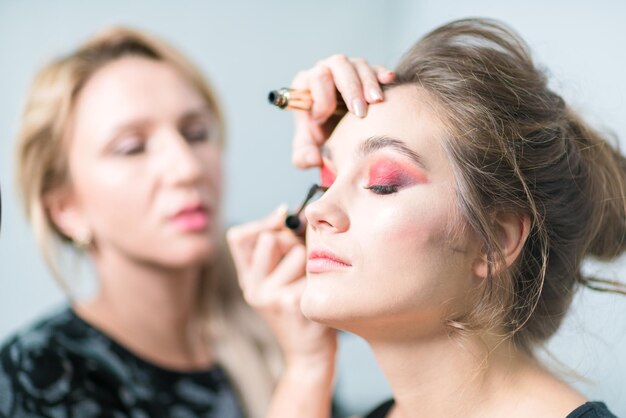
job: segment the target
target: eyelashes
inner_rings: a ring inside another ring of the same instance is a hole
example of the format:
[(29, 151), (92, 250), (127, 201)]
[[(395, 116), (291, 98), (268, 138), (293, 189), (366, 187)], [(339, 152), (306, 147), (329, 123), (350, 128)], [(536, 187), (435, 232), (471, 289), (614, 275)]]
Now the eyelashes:
[(200, 142), (204, 142), (210, 138), (210, 133), (208, 129), (204, 128), (197, 128), (184, 130), (181, 133), (189, 143)]
[(398, 192), (400, 187), (401, 186), (393, 184), (391, 185), (375, 185), (363, 187), (367, 190), (371, 191), (375, 194), (382, 195), (386, 195), (393, 194)]
[(394, 166), (387, 163), (383, 163), (371, 168), (369, 175), (368, 185), (364, 187), (366, 189), (377, 195), (390, 195), (398, 192), (401, 187), (414, 183), (413, 179)]
[(402, 188), (421, 183), (427, 182), (425, 175), (414, 167), (399, 161), (385, 158), (378, 160), (371, 165), (369, 169), (369, 176), (368, 184), (365, 188), (378, 195), (388, 195), (396, 193)]
[(116, 145), (113, 149), (113, 154), (118, 155), (125, 156), (129, 156), (136, 155), (142, 153), (145, 149), (145, 144), (146, 140), (139, 134), (132, 133), (123, 136), (123, 137)]

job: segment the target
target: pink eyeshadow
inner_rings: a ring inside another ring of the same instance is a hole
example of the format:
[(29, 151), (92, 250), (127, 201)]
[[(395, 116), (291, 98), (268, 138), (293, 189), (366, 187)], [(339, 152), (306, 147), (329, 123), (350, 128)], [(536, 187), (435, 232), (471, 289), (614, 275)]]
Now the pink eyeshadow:
[(378, 160), (372, 164), (369, 171), (368, 186), (375, 185), (389, 185), (404, 186), (419, 183), (424, 183), (428, 182), (426, 175), (411, 165), (387, 158), (383, 158)]
[(320, 178), (321, 186), (328, 187), (330, 187), (335, 180), (336, 175), (332, 172), (330, 170), (327, 165), (322, 165), (320, 172)]

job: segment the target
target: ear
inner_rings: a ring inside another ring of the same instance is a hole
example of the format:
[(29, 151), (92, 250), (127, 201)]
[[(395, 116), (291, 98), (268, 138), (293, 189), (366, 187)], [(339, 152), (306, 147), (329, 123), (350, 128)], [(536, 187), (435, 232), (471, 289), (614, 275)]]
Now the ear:
[(66, 236), (76, 242), (81, 240), (85, 235), (91, 233), (81, 209), (76, 200), (71, 190), (64, 189), (51, 192), (44, 200), (45, 206), (53, 224)]
[[(528, 215), (524, 214), (509, 212), (501, 212), (496, 215), (494, 222), (499, 244), (501, 249), (504, 260), (504, 266), (496, 260), (496, 264), (493, 269), (496, 273), (509, 267), (516, 261), (522, 250), (530, 232), (530, 219)], [(474, 264), (473, 268), (476, 275), (480, 278), (486, 278), (489, 270), (488, 268), (489, 264), (486, 256), (483, 252)]]

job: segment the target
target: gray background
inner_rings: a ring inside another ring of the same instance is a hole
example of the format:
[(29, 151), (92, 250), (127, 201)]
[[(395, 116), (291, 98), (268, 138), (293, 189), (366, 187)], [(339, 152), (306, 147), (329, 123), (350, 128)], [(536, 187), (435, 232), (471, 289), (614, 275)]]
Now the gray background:
[[(316, 176), (313, 172), (298, 172), (290, 166), (291, 116), (268, 106), (264, 100), (269, 89), (289, 84), (296, 71), (307, 68), (325, 56), (339, 51), (393, 67), (403, 52), (423, 33), (449, 20), (469, 16), (498, 17), (516, 28), (530, 44), (538, 60), (550, 69), (557, 90), (599, 128), (609, 128), (626, 143), (626, 84), (623, 77), (626, 66), (626, 3), (617, 1), (571, 2), (566, 0), (510, 2), (486, 1), (394, 1), (320, 0), (312, 2), (280, 1), (163, 1), (150, 0), (91, 2), (76, 0), (48, 1), (0, 0), (0, 182), (3, 198), (0, 243), (0, 339), (63, 302), (64, 298), (45, 268), (20, 209), (13, 185), (13, 146), (27, 87), (38, 67), (56, 55), (68, 51), (101, 27), (110, 24), (129, 24), (162, 36), (190, 56), (205, 72), (216, 87), (226, 110), (228, 132), (226, 221), (239, 223), (262, 216), (282, 202), (296, 205)], [(591, 398), (605, 400), (617, 415), (626, 416), (626, 390), (622, 381), (626, 373), (626, 297), (583, 291), (578, 296), (564, 326), (548, 345), (547, 361), (563, 376)], [(368, 350), (357, 337), (342, 334), (337, 388), (340, 401), (346, 412), (361, 412), (388, 395), (388, 389)], [(611, 266), (589, 264), (586, 268), (610, 278), (626, 280), (626, 259)], [(72, 276), (89, 277), (88, 268), (81, 268)]]

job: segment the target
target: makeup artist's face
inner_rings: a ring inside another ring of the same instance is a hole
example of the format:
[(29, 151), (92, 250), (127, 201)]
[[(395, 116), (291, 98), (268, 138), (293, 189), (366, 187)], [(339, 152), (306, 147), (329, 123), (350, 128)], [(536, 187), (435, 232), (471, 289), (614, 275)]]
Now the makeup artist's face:
[(221, 181), (221, 152), (216, 121), (203, 98), (188, 80), (167, 64), (139, 57), (125, 57), (109, 63), (92, 76), (82, 90), (76, 103), (69, 155), (72, 189), (71, 202), (79, 218), (93, 233), (97, 254), (116, 254), (145, 263), (174, 268), (204, 264), (214, 251)]
[(370, 107), (366, 118), (362, 119), (347, 114), (326, 143), (322, 183), (329, 188), (321, 198), (308, 206), (305, 213), (308, 220), (307, 243), (307, 285), (301, 305), (305, 315), (314, 320), (354, 332), (365, 337), (421, 335), (445, 332), (442, 322), (452, 314), (467, 311), (466, 296), (473, 283), (472, 266), (478, 252), (457, 214), (453, 173), (441, 144), (444, 134), (440, 124), (424, 101), (425, 95), (412, 86), (400, 86), (387, 91), (385, 101)]

